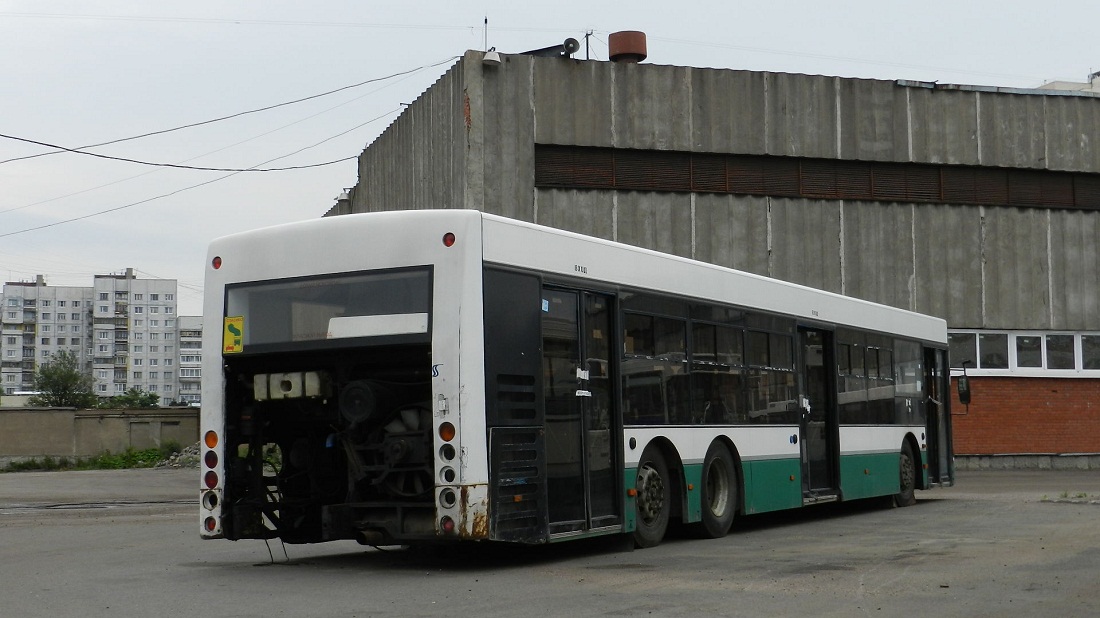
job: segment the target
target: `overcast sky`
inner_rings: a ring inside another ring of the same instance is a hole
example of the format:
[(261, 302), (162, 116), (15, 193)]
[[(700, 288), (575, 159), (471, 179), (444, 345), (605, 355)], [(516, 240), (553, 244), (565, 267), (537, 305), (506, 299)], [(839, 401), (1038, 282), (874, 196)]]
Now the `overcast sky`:
[[(1046, 2), (999, 0), (813, 2), (593, 2), (445, 1), (386, 3), (357, 0), (274, 1), (268, 0), (163, 2), (0, 0), (0, 134), (73, 148), (174, 128), (303, 98), (370, 80), (378, 81), (307, 101), (201, 126), (90, 149), (96, 153), (151, 162), (222, 168), (303, 166), (354, 157), (392, 122), (401, 108), (430, 86), (466, 50), (494, 46), (505, 54), (552, 45), (572, 36), (582, 41), (590, 30), (590, 57), (607, 60), (607, 34), (623, 29), (647, 32), (649, 63), (1030, 88), (1052, 80), (1083, 82), (1100, 64), (1095, 34), (1100, 8), (1096, 0)], [(178, 279), (181, 315), (199, 314), (206, 245), (217, 236), (267, 225), (319, 217), (358, 179), (355, 160), (301, 170), (235, 173), (153, 167), (68, 153), (11, 161), (54, 149), (0, 137), (0, 279), (25, 281), (43, 273), (50, 285), (91, 285), (92, 276), (134, 267), (142, 277)]]

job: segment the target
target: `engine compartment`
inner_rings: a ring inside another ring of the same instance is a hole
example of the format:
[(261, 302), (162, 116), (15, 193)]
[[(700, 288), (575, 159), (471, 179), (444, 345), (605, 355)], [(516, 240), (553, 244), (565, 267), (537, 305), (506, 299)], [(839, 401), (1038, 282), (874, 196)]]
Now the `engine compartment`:
[(341, 539), (373, 543), (434, 535), (434, 463), (432, 422), (430, 345), (413, 344), (229, 357), (225, 360), (226, 397), (224, 518), (223, 525), (227, 538), (279, 538), (288, 543), (305, 543)]

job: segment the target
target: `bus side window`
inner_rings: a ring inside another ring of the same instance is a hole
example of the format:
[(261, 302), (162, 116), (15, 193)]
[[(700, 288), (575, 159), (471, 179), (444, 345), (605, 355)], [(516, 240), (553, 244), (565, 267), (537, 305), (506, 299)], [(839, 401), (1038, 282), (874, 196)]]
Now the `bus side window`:
[(729, 424), (743, 421), (743, 406), (740, 399), (744, 384), (742, 363), (743, 353), (742, 330), (709, 324), (693, 323), (692, 374), (692, 393), (691, 410), (692, 422), (696, 424)]
[(625, 313), (624, 318), (624, 355), (622, 366), (624, 421), (628, 424), (650, 425), (655, 424), (677, 424), (690, 422), (690, 403), (686, 351), (686, 320), (633, 313)]

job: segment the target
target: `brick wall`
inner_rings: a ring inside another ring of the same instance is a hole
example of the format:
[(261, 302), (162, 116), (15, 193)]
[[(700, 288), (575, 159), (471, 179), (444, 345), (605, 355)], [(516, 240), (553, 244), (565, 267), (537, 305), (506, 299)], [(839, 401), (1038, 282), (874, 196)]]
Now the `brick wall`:
[(955, 455), (1100, 453), (1100, 379), (1077, 379), (998, 377), (970, 377), (972, 399), (969, 410), (958, 401), (956, 383), (952, 386), (953, 400), (952, 405), (954, 448)]

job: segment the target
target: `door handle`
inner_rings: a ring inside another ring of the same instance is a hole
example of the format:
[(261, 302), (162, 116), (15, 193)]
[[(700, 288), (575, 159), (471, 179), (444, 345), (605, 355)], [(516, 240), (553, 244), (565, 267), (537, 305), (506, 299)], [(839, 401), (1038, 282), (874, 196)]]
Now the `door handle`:
[(575, 394), (575, 396), (580, 397), (591, 397), (592, 395), (591, 391), (585, 390), (577, 390)]

